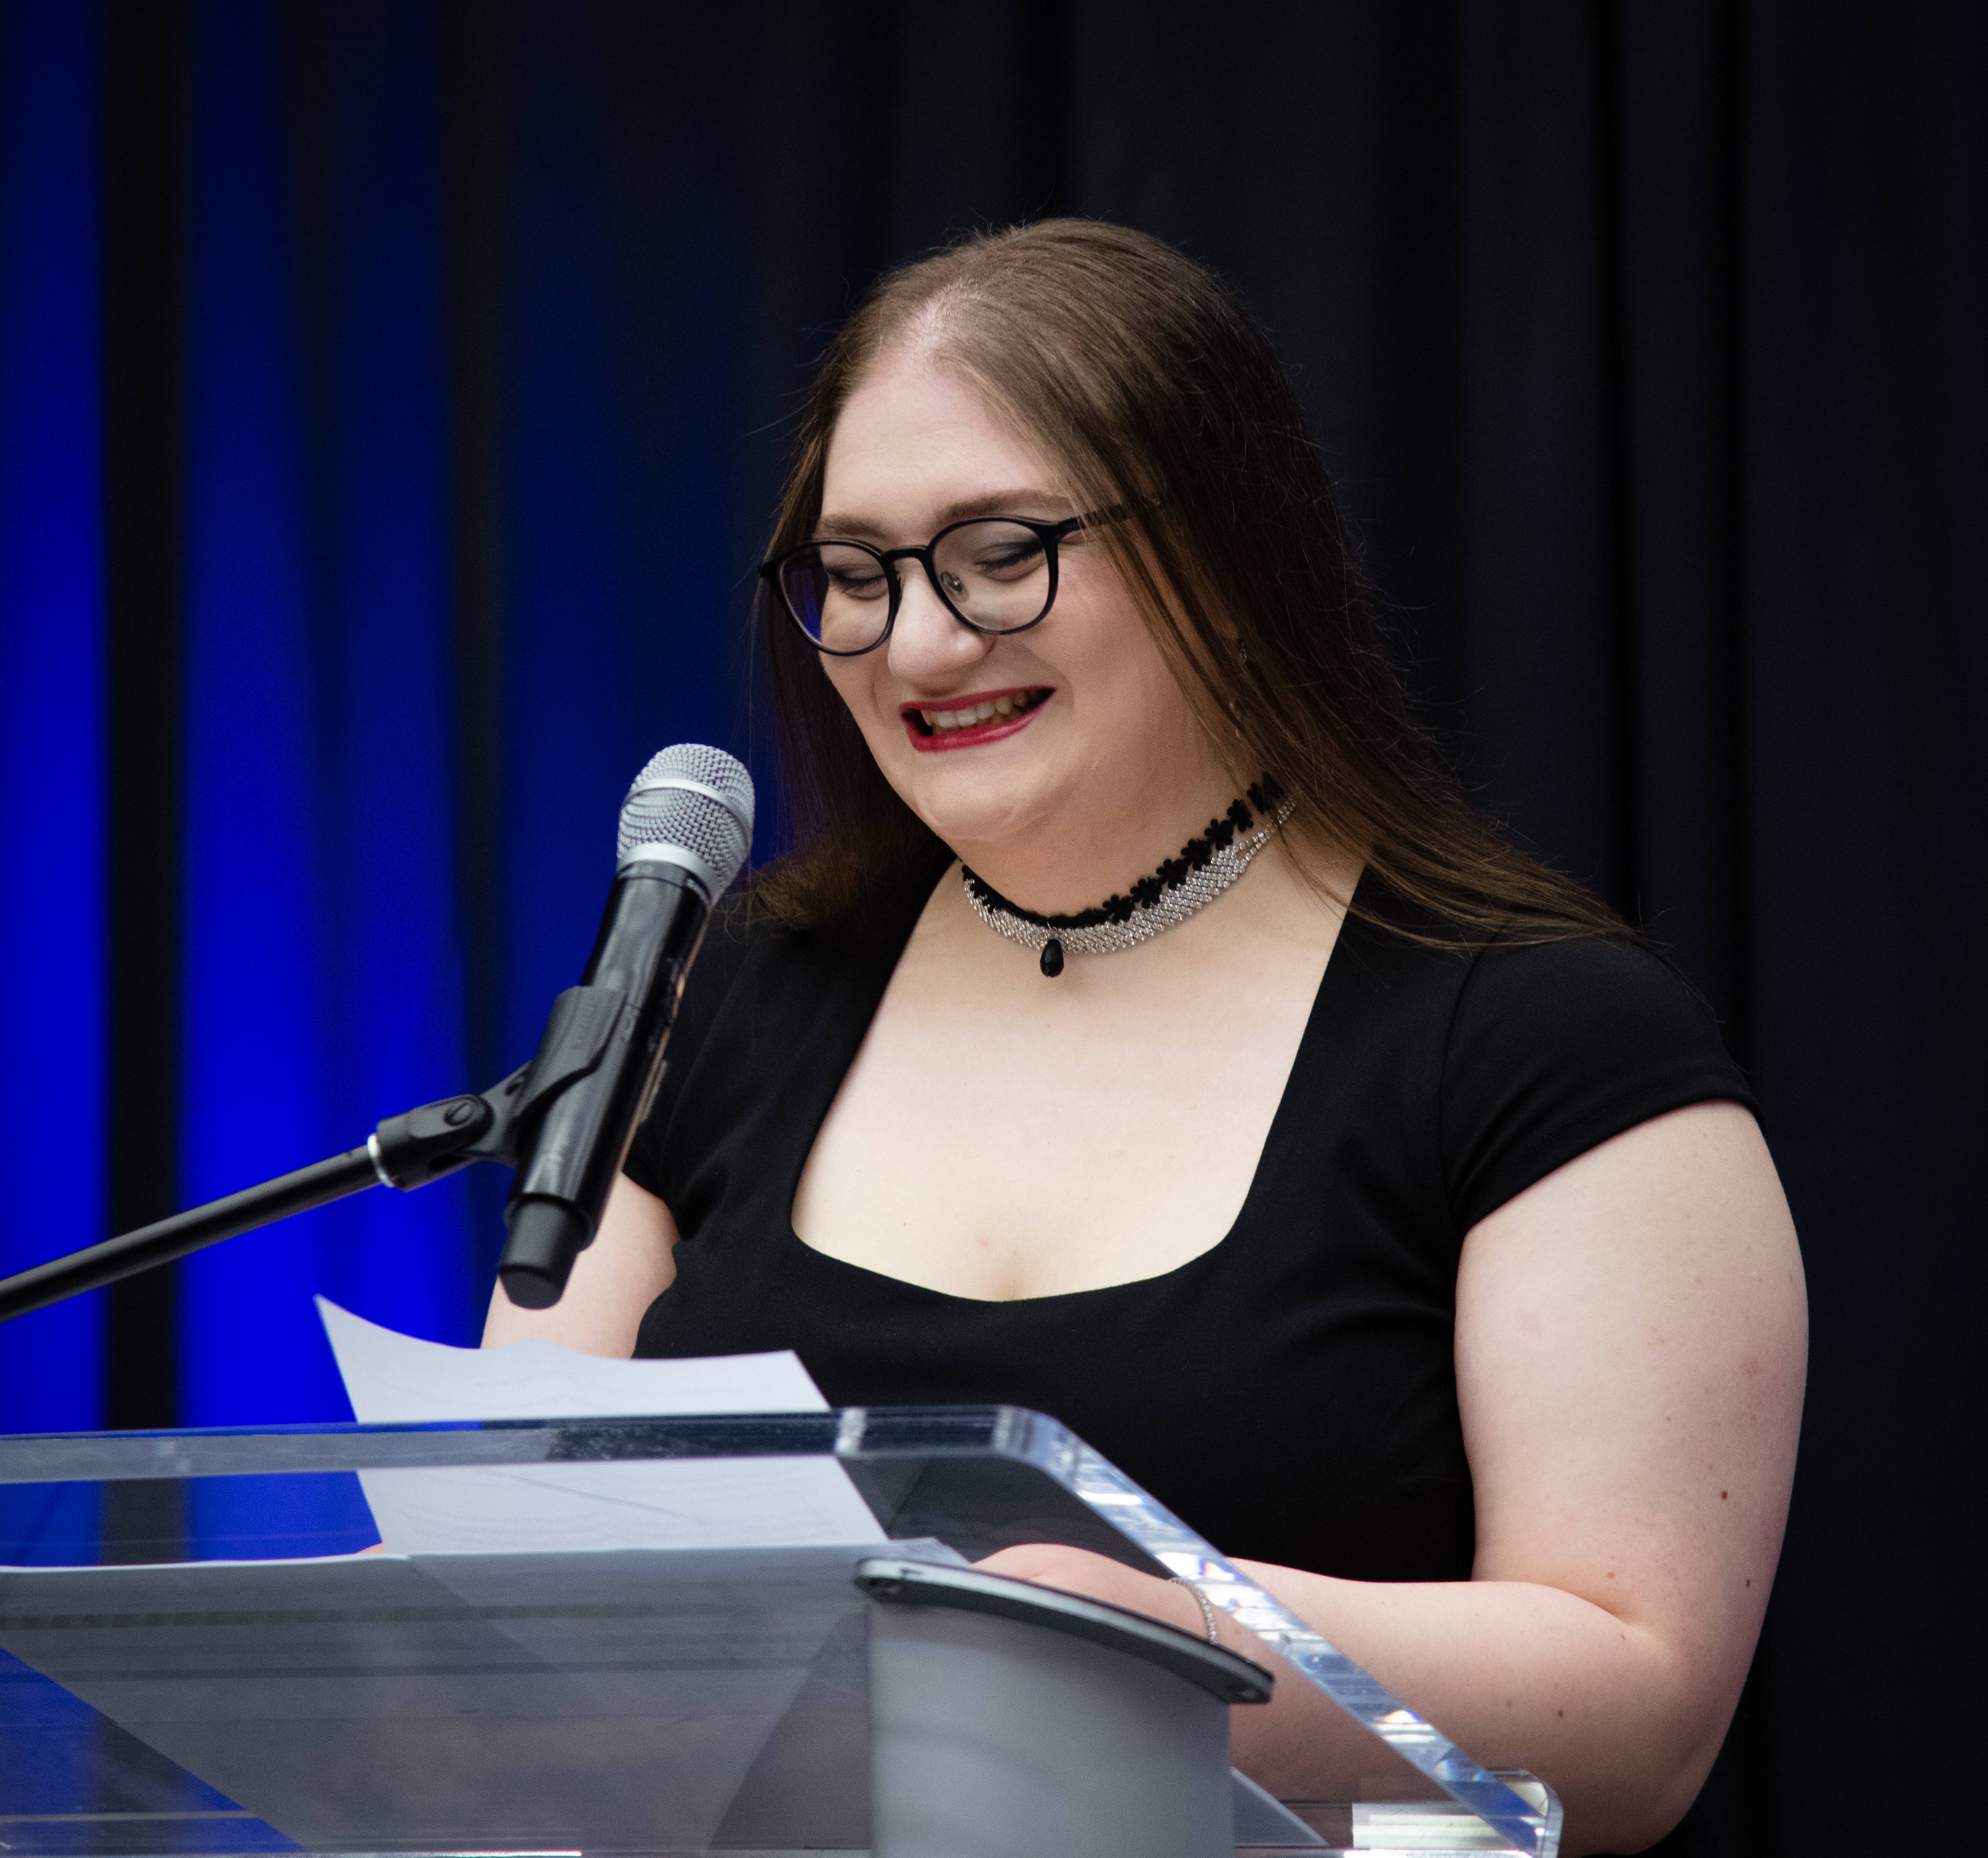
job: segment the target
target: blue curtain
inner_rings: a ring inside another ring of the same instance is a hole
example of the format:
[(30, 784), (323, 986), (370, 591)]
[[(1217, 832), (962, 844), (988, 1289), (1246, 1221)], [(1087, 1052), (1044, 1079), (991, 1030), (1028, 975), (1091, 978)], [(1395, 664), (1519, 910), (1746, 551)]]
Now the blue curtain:
[[(600, 100), (614, 51), (581, 12), (457, 9), (382, 0), (325, 7), (195, 0), (178, 10), (184, 101), (178, 688), (159, 695), (176, 707), (181, 837), (171, 895), (179, 956), (176, 1037), (160, 1078), (178, 1131), (172, 1204), (193, 1205), (359, 1144), (382, 1116), (498, 1077), (531, 1054), (551, 997), (578, 977), (611, 874), (614, 813), (630, 777), (658, 747), (702, 738), (745, 751), (728, 370), (734, 320), (725, 191), (692, 184), (704, 131), (632, 88)], [(70, 0), (12, 0), (5, 8), (0, 195), (0, 611), (5, 628), (0, 988), (16, 1054), (5, 1085), (6, 1126), (37, 1159), (0, 1238), (0, 1269), (15, 1269), (105, 1237), (105, 886), (114, 797), (106, 795), (100, 463), (99, 8)], [(317, 1291), (396, 1328), (462, 1345), (479, 1333), (504, 1183), (462, 1176), (409, 1196), (376, 1190), (196, 1255), (179, 1266), (174, 1414), (191, 1425), (347, 1417), (310, 1299)], [(6, 1430), (93, 1426), (104, 1420), (102, 1295), (17, 1322), (0, 1339), (0, 1410)], [(483, 274), (465, 283), (448, 218), (451, 19), (490, 49), (505, 113), (490, 171), (472, 178), (497, 202)], [(502, 298), (496, 345), (468, 381), (459, 353), (467, 288)], [(479, 604), (462, 584), (481, 574), (499, 592)]]
[[(354, 8), (319, 80), (327, 107), (315, 129), (323, 197), (293, 149), (279, 13), (256, 0), (213, 0), (193, 15), (187, 429), (182, 1075), (183, 1197), (194, 1203), (353, 1144), (377, 1118), (467, 1083), (451, 858), (455, 824), (435, 16), (423, 8)], [(319, 1290), (395, 1326), (460, 1342), (475, 1333), (465, 1196), (451, 1184), (410, 1199), (376, 1191), (196, 1256), (182, 1268), (180, 1406), (187, 1423), (346, 1415), (309, 1299)]]
[[(680, 740), (711, 740), (741, 753), (738, 649), (746, 564), (734, 525), (733, 354), (740, 283), (727, 164), (712, 157), (722, 99), (630, 66), (625, 9), (514, 8), (502, 49), (511, 115), (502, 155), (506, 202), (497, 286), (506, 314), (502, 377), (502, 926), (506, 941), (500, 1022), (508, 1066), (530, 1055), (553, 995), (576, 981), (605, 896), (618, 800), (649, 751)], [(671, 7), (655, 12), (659, 68), (708, 86), (733, 49)]]
[[(0, 1272), (13, 1272), (106, 1236), (103, 1149), (106, 1020), (104, 648), (100, 503), (96, 20), (93, 8), (59, 0), (34, 0), (0, 11), (0, 1020), (8, 1056), (0, 1068), (0, 1124), (10, 1156), (7, 1212), (0, 1222)], [(103, 1420), (102, 1294), (18, 1321), (0, 1342), (0, 1413), (8, 1430), (93, 1427)]]

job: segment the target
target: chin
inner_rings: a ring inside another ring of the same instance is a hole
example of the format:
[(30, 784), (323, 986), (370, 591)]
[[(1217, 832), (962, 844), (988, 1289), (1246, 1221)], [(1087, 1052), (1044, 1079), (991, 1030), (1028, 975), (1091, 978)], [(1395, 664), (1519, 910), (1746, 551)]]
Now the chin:
[(940, 838), (955, 848), (989, 846), (1026, 829), (1033, 815), (1033, 810), (1016, 804), (999, 803), (991, 796), (978, 804), (969, 800), (954, 804), (920, 804), (906, 796), (915, 812)]
[(920, 767), (908, 770), (911, 777), (892, 782), (902, 799), (938, 837), (951, 845), (986, 845), (1030, 827), (1048, 811), (1040, 784), (1017, 770)]

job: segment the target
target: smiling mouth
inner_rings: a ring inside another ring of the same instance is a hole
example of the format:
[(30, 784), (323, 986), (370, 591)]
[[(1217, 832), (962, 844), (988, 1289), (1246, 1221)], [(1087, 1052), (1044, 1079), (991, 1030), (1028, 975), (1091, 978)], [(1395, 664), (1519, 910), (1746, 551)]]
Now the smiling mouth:
[(1052, 694), (1050, 689), (1044, 687), (1008, 692), (955, 708), (908, 708), (902, 712), (915, 733), (925, 737), (942, 737), (1018, 720), (1036, 708)]

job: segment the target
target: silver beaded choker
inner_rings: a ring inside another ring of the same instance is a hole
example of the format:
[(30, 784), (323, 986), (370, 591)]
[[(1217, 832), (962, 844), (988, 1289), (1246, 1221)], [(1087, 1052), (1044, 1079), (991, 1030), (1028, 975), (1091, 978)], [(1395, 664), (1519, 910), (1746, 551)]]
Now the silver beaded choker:
[(1128, 950), (1186, 921), (1233, 885), (1292, 811), (1295, 804), (1266, 776), (1172, 858), (1124, 895), (1115, 894), (1100, 905), (1070, 915), (1043, 915), (1014, 905), (962, 865), (962, 879), (970, 905), (981, 921), (1006, 939), (1040, 953), (1041, 972), (1053, 979), (1063, 970), (1065, 952), (1100, 956)]

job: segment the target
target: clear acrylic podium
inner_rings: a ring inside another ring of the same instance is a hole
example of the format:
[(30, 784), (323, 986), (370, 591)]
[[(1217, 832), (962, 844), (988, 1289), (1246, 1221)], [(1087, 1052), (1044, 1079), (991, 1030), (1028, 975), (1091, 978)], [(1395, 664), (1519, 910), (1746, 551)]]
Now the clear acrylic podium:
[(0, 1853), (80, 1858), (309, 1852), (388, 1854), (863, 1853), (870, 1845), (866, 1601), (850, 1575), (871, 1544), (360, 1555), (377, 1538), (357, 1473), (583, 1467), (609, 1501), (622, 1477), (633, 1499), (661, 1462), (839, 1464), (888, 1542), (972, 1560), (1021, 1542), (1063, 1542), (1195, 1582), (1374, 1735), (1378, 1798), (1293, 1804), (1328, 1851), (1509, 1853), (1554, 1858), (1560, 1811), (1543, 1785), (1480, 1768), (1056, 1421), (1015, 1408), (958, 1406), (768, 1415), (36, 1436), (0, 1440)]

